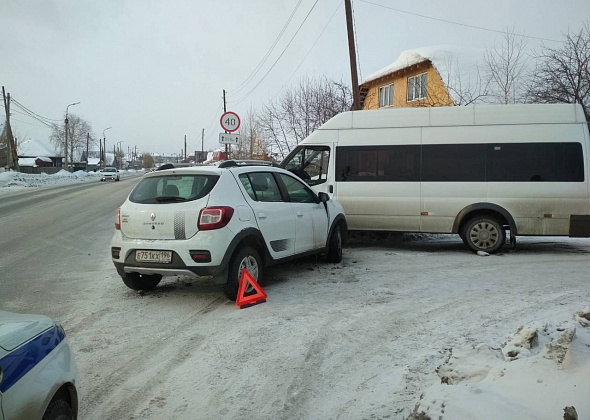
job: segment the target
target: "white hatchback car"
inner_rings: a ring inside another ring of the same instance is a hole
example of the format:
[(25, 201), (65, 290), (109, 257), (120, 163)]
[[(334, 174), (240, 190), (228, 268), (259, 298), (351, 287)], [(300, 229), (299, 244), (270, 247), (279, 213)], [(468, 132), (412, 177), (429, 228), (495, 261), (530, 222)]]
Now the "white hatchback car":
[(46, 316), (34, 315), (26, 315), (0, 311), (0, 419), (11, 420), (72, 420), (77, 418), (78, 409), (77, 378), (77, 368), (72, 352), (67, 343), (63, 329)]
[(342, 257), (342, 246), (347, 236), (347, 224), (341, 205), (322, 192), (318, 197), (301, 179), (286, 170), (268, 165), (252, 164), (241, 165), (233, 161), (226, 161), (217, 167), (207, 166), (161, 170), (145, 175), (116, 214), (116, 228), (111, 245), (112, 259), (125, 284), (132, 289), (145, 290), (156, 287), (164, 275), (214, 276), (216, 282), (224, 284), (224, 294), (231, 300), (236, 300), (240, 270), (245, 267), (258, 282), (261, 278), (264, 267), (302, 256), (325, 253), (329, 262), (339, 262)]

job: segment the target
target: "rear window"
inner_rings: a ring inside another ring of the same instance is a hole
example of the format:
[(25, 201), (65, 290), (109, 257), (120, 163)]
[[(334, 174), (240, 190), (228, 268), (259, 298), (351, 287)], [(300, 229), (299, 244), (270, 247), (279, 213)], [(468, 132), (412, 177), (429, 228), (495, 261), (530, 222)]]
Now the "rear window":
[(150, 204), (191, 201), (199, 199), (207, 195), (215, 185), (220, 176), (215, 175), (166, 175), (168, 176), (151, 177), (145, 178), (140, 181), (129, 196), (129, 200), (135, 203)]

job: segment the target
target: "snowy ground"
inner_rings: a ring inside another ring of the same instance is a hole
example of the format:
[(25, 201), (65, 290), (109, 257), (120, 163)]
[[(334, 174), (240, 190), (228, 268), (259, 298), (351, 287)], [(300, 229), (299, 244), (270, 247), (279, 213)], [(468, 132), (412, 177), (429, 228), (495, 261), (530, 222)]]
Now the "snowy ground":
[[(30, 190), (34, 188), (45, 188), (60, 185), (65, 185), (83, 182), (91, 182), (100, 181), (100, 172), (88, 172), (82, 171), (70, 172), (62, 170), (54, 174), (29, 174), (12, 171), (0, 172), (0, 195), (21, 191)], [(120, 170), (121, 178), (142, 171), (130, 170)]]
[(335, 265), (311, 259), (270, 269), (265, 287), (269, 302), (240, 311), (223, 297), (218, 286), (181, 277), (168, 278), (154, 292), (140, 293), (126, 289), (108, 265), (93, 274), (83, 298), (67, 302), (73, 306), (64, 321), (81, 370), (82, 418), (181, 419), (423, 419), (454, 420), (483, 419), (561, 419), (565, 406), (574, 406), (582, 420), (590, 417), (590, 329), (587, 312), (590, 301), (589, 273), (590, 240), (523, 238), (518, 251), (483, 257), (467, 252), (456, 237), (435, 237), (430, 240), (359, 241), (346, 248), (343, 263)]

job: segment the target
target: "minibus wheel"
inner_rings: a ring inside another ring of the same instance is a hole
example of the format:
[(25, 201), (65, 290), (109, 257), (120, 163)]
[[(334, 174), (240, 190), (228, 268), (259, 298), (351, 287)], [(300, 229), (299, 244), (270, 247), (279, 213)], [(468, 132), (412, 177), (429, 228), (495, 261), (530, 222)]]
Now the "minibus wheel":
[(501, 222), (492, 216), (485, 215), (476, 216), (465, 223), (461, 236), (466, 246), (476, 253), (480, 251), (486, 252), (491, 254), (497, 252), (504, 245), (506, 238), (505, 230)]

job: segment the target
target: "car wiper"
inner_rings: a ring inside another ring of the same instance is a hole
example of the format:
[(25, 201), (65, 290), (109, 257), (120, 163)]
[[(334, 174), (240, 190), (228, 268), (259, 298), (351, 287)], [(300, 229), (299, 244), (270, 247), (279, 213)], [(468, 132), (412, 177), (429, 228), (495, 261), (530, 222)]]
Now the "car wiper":
[(172, 201), (186, 201), (188, 200), (184, 198), (179, 196), (157, 196), (159, 197), (155, 197), (155, 200), (159, 202)]

